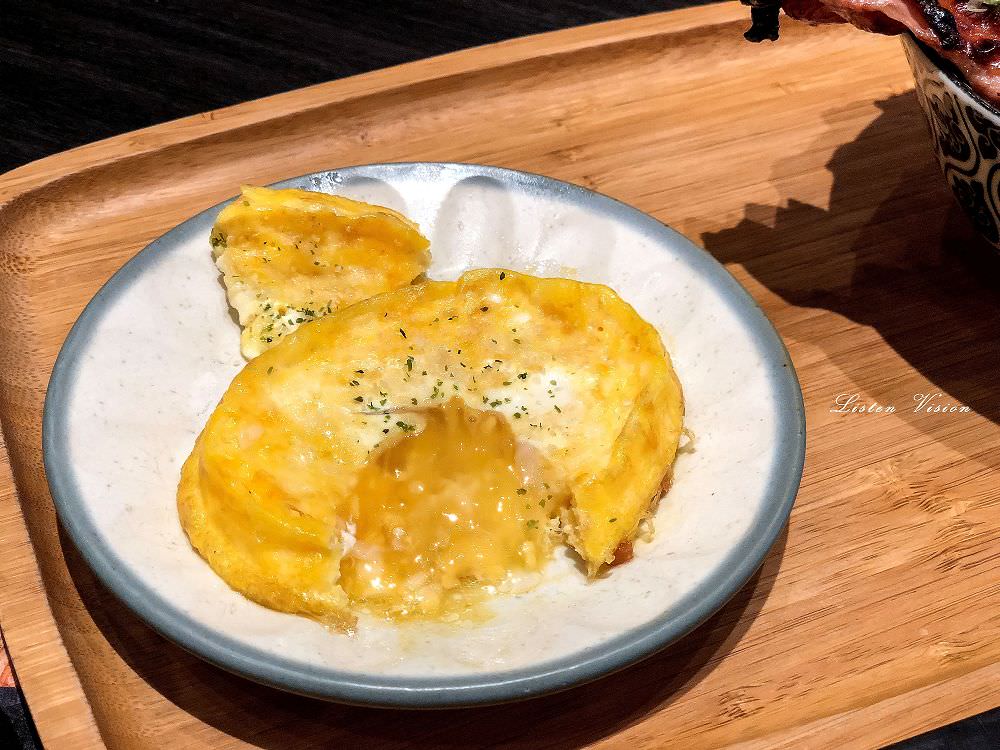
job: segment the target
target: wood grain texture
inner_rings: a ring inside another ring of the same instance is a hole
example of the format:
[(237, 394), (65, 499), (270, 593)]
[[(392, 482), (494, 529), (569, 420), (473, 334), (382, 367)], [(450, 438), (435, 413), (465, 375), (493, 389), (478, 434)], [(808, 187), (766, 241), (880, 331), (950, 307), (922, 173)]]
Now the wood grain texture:
[(0, 659), (0, 689), (5, 688), (15, 688), (15, 682), (12, 669), (5, 645), (2, 641), (2, 632), (0, 632)]
[[(953, 204), (936, 167), (899, 43), (838, 28), (813, 29), (788, 23), (778, 46), (743, 45), (744, 11), (729, 3), (531, 37), (330, 83), (132, 133), (28, 165), (0, 179), (0, 413), (21, 505), (8, 486), (0, 496), (0, 530), (15, 557), (0, 575), (3, 628), (46, 747), (77, 748), (97, 740), (118, 747), (510, 747), (873, 747), (996, 706), (1000, 646), (1000, 526), (997, 290), (1000, 273)], [(40, 414), (47, 377), (62, 340), (86, 301), (125, 260), (165, 229), (233, 193), (239, 181), (267, 182), (315, 170), (368, 162), (423, 159), (474, 161), (537, 171), (598, 189), (669, 222), (721, 260), (759, 301), (787, 342), (804, 389), (809, 435), (805, 477), (789, 526), (753, 580), (707, 624), (656, 657), (591, 685), (519, 705), (432, 713), (392, 712), (332, 705), (286, 695), (225, 674), (162, 640), (102, 589), (57, 525), (40, 462)], [(829, 412), (842, 392), (898, 407), (894, 414), (843, 415)], [(912, 395), (931, 392), (973, 409), (963, 414), (914, 413)]]
[(527, 34), (705, 3), (709, 0), (396, 0), (390, 7), (367, 0), (260, 0), (250, 3), (240, 0), (64, 0), (0, 0), (0, 112), (4, 113), (3, 137), (0, 141), (0, 172), (72, 147), (164, 121), (371, 70)]
[[(27, 686), (21, 680), (21, 687), (27, 696), (36, 696), (40, 699), (30, 703), (36, 726), (53, 727), (53, 733), (40, 732), (47, 744), (49, 736), (59, 747), (75, 748), (98, 747), (101, 741), (90, 707), (68, 654), (47, 600), (45, 580), (40, 570), (52, 567), (38, 564), (24, 519), (32, 515), (26, 506), (22, 516), (6, 450), (0, 452), (0, 548), (6, 552), (0, 571), (0, 620), (3, 624), (7, 650), (23, 661), (23, 669), (29, 672)], [(8, 338), (4, 337), (0, 357), (0, 367), (5, 368), (13, 355)], [(49, 524), (56, 523), (51, 507), (46, 509)], [(3, 381), (3, 393), (7, 393), (8, 385)], [(38, 551), (47, 549), (40, 545)], [(0, 408), (5, 408), (5, 399)]]

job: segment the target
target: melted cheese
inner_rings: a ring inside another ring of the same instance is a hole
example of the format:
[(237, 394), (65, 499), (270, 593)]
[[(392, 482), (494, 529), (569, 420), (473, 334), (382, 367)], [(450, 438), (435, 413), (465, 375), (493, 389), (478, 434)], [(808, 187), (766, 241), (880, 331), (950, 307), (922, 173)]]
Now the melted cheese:
[(516, 438), (507, 420), (497, 413), (471, 410), (458, 398), (425, 410), (423, 430), (403, 435), (377, 453), (359, 473), (351, 516), (356, 519), (355, 542), (341, 563), (341, 584), (352, 601), (394, 617), (456, 615), (518, 574), (538, 571), (550, 556), (552, 524), (567, 497), (555, 497), (550, 483), (541, 477), (540, 464), (523, 464), (519, 459)]

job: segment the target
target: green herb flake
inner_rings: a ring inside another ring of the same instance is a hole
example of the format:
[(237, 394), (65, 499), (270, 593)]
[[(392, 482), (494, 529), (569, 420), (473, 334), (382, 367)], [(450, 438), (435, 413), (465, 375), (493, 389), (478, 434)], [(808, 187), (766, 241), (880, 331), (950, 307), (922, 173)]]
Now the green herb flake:
[(538, 520), (536, 519), (531, 519), (525, 522), (528, 529), (536, 529), (538, 526)]
[(408, 371), (412, 371), (413, 368), (414, 358), (413, 356), (408, 356), (406, 360), (406, 366)]
[(399, 332), (404, 339), (408, 338), (407, 337), (405, 330), (404, 330), (401, 328), (400, 327)]
[(404, 432), (410, 432), (415, 430), (415, 426), (401, 421), (397, 421), (396, 426)]
[(518, 495), (524, 495), (528, 492), (527, 491), (526, 489), (522, 487), (523, 488), (518, 488), (516, 491)]
[(355, 397), (353, 400), (359, 403), (363, 403), (364, 399), (362, 396), (357, 396), (359, 397)]
[(525, 372), (518, 374), (518, 378), (522, 380), (526, 380), (528, 375), (526, 372)]

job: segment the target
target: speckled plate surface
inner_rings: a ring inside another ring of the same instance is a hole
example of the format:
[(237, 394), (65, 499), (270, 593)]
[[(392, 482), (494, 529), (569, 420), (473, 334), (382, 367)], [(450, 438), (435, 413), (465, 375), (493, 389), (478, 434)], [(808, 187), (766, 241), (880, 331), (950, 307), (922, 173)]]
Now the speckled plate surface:
[(266, 610), (230, 590), (191, 549), (178, 522), (174, 499), (179, 469), (209, 413), (242, 364), (237, 324), (231, 318), (207, 240), (219, 206), (206, 210), (159, 238), (123, 267), (92, 300), (68, 336), (53, 372), (45, 406), (43, 444), (47, 475), (61, 520), (102, 581), (160, 633), (225, 669), (280, 688), (330, 699), (385, 706), (433, 707), (507, 701), (562, 689), (628, 665), (673, 642), (720, 608), (753, 574), (786, 522), (801, 478), (806, 432), (800, 390), (786, 351), (776, 332), (743, 288), (709, 255), (651, 217), (602, 195), (542, 176), (477, 165), (412, 163), (363, 166), (305, 176), (281, 183), (388, 205), (415, 219), (432, 242), (431, 278), (453, 278), (470, 267), (501, 267), (608, 284), (659, 329), (684, 387), (688, 427), (696, 434), (695, 449), (678, 457), (673, 487), (656, 512), (654, 541), (637, 544), (635, 560), (588, 584), (565, 554), (552, 561), (541, 585), (527, 594), (496, 600), (491, 620), (472, 626), (419, 623), (396, 626), (363, 617), (354, 636), (332, 633), (310, 620)]

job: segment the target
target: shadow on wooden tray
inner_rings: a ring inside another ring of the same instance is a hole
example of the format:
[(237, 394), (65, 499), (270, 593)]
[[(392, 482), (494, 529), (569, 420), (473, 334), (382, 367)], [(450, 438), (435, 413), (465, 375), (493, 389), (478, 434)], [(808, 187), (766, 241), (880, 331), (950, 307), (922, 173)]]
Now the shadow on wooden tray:
[(157, 635), (99, 583), (61, 527), (60, 536), (67, 565), (88, 612), (108, 642), (135, 673), (168, 700), (208, 725), (260, 747), (277, 750), (331, 746), (386, 748), (422, 747), (467, 748), (502, 746), (512, 748), (574, 748), (598, 740), (632, 724), (691, 690), (740, 642), (768, 598), (783, 557), (788, 529), (783, 531), (758, 572), (716, 615), (674, 645), (638, 664), (590, 684), (545, 697), (507, 705), (433, 711), (399, 711), (334, 704), (285, 693), (227, 673), (195, 657)]
[[(701, 236), (704, 247), (722, 263), (737, 263), (764, 286), (794, 306), (826, 309), (876, 331), (901, 358), (898, 368), (874, 368), (865, 352), (844, 345), (837, 335), (815, 336), (803, 326), (787, 335), (791, 346), (797, 338), (822, 351), (844, 376), (821, 396), (832, 407), (837, 394), (861, 392), (863, 401), (894, 405), (909, 425), (964, 454), (983, 447), (970, 444), (949, 416), (913, 411), (918, 404), (898, 379), (908, 364), (931, 383), (917, 392), (940, 393), (931, 404), (964, 404), (982, 416), (1000, 424), (997, 376), (1000, 371), (1000, 255), (979, 237), (950, 194), (934, 156), (923, 117), (912, 91), (876, 103), (881, 112), (854, 140), (837, 148), (828, 164), (833, 180), (826, 209), (791, 199), (786, 206), (748, 205), (739, 225)], [(793, 182), (810, 157), (794, 155), (779, 164), (771, 180)], [(829, 118), (836, 121), (838, 110), (830, 110)]]

